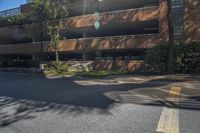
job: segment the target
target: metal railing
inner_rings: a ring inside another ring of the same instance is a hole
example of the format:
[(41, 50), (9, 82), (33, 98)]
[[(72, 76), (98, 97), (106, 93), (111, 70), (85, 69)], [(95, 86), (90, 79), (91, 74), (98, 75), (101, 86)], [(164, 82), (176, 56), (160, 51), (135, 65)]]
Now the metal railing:
[(0, 17), (3, 17), (14, 16), (20, 13), (20, 8), (18, 7), (19, 8), (15, 8), (3, 11), (0, 11)]
[(26, 3), (30, 3), (34, 1), (35, 0), (26, 0)]

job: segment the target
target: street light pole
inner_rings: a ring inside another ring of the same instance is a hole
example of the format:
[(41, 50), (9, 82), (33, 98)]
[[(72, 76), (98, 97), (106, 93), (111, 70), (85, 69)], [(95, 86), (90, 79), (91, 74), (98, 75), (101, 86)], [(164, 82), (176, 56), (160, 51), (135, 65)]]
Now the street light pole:
[(172, 7), (171, 0), (167, 0), (168, 8), (168, 30), (169, 34), (168, 47), (168, 74), (173, 74), (174, 72), (174, 32), (172, 20), (172, 9), (171, 9)]

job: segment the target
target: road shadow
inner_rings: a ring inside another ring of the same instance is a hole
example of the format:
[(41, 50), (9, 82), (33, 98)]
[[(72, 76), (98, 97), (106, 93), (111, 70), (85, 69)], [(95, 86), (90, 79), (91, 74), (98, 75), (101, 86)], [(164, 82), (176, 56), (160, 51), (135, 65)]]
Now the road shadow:
[[(65, 113), (69, 113), (75, 116), (81, 115), (83, 113), (89, 113), (95, 110), (97, 112), (103, 115), (113, 115), (108, 111), (118, 105), (118, 103), (127, 103), (144, 105), (155, 106), (164, 106), (166, 103), (165, 98), (168, 94), (168, 89), (172, 82), (163, 82), (155, 79), (143, 81), (137, 80), (134, 82), (128, 80), (122, 81), (117, 78), (113, 78), (102, 80), (94, 80), (83, 78), (75, 77), (71, 77), (53, 78), (49, 79), (43, 76), (33, 76), (25, 74), (12, 74), (0, 73), (0, 126), (2, 127), (7, 126), (15, 122), (22, 120), (29, 119), (33, 119), (36, 117), (35, 113), (49, 111), (60, 114)], [(187, 106), (182, 107), (185, 109), (191, 109), (200, 110), (199, 106), (195, 105), (194, 107), (191, 103), (186, 103)], [(199, 97), (191, 97), (191, 99), (199, 102)], [(171, 105), (176, 105), (176, 103), (172, 101)]]

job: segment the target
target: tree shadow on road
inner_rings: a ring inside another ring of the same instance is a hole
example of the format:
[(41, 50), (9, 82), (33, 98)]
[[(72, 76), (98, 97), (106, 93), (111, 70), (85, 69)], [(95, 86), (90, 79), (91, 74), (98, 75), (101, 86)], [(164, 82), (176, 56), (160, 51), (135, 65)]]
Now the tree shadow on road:
[[(50, 111), (59, 114), (68, 113), (75, 116), (80, 115), (83, 113), (90, 113), (95, 110), (98, 113), (104, 115), (113, 115), (109, 110), (113, 108), (119, 104), (117, 103), (127, 103), (144, 105), (155, 106), (165, 106), (165, 98), (168, 94), (168, 90), (171, 82), (160, 82), (158, 78), (157, 82), (155, 79), (142, 82), (138, 81), (134, 82), (123, 82), (118, 79), (93, 80), (89, 79), (81, 79), (77, 77), (48, 79), (42, 76), (18, 75), (9, 75), (3, 74), (0, 78), (0, 127), (4, 127), (21, 120), (32, 119), (36, 118), (38, 112), (43, 112)], [(187, 106), (183, 109), (194, 109), (199, 110), (200, 108), (199, 106)], [(199, 100), (199, 97), (193, 97), (194, 100)], [(172, 106), (175, 103), (171, 103)]]

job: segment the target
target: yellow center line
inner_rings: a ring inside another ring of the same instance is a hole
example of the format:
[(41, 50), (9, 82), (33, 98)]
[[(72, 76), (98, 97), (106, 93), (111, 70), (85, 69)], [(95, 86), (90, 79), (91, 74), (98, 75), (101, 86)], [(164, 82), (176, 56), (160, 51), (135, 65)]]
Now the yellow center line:
[[(161, 114), (158, 124), (156, 131), (156, 132), (167, 133), (179, 133), (179, 110), (174, 108), (172, 108), (164, 107)], [(167, 98), (168, 101), (169, 99), (174, 101), (178, 101), (181, 93), (181, 87), (173, 87), (171, 88), (170, 89), (169, 94)]]

